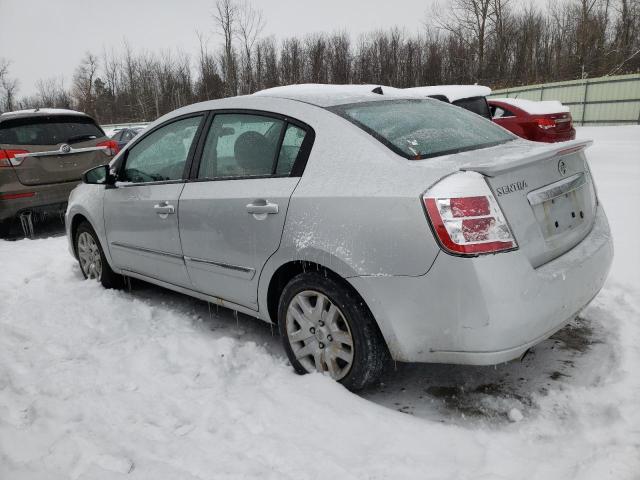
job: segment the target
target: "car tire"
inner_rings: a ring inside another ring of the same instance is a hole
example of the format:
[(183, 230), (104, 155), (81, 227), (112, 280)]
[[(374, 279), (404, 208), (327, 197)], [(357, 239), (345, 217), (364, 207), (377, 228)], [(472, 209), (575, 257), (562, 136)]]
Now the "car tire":
[(302, 374), (318, 371), (328, 374), (351, 391), (360, 390), (376, 382), (380, 377), (389, 363), (390, 357), (386, 344), (371, 313), (360, 297), (350, 288), (331, 276), (315, 272), (306, 272), (297, 275), (286, 285), (281, 295), (278, 308), (278, 317), (279, 329), (287, 356), (296, 372)]
[(121, 275), (115, 273), (111, 268), (105, 257), (104, 253), (97, 235), (89, 223), (85, 221), (80, 224), (75, 232), (74, 246), (82, 274), (87, 279), (94, 279), (98, 281), (106, 288), (122, 288), (124, 283)]

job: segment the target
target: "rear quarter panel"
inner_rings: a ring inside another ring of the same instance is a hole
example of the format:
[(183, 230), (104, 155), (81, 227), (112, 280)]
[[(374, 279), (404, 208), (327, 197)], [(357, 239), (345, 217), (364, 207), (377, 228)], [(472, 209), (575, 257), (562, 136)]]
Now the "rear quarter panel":
[(270, 278), (281, 265), (296, 260), (310, 261), (325, 266), (345, 278), (357, 276), (420, 276), (428, 271), (440, 250), (432, 234), (422, 206), (421, 195), (428, 187), (454, 169), (455, 162), (437, 159), (414, 161), (398, 156), (371, 136), (335, 114), (318, 109), (312, 116), (299, 119), (310, 124), (316, 132), (315, 142), (304, 173), (292, 196), (279, 249), (268, 261), (262, 272), (259, 289), (260, 311), (266, 312), (266, 294)]

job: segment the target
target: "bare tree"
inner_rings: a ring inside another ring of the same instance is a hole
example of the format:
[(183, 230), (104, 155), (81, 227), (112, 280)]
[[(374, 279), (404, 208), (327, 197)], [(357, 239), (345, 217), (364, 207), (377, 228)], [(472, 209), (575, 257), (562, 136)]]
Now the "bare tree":
[(16, 79), (10, 78), (9, 71), (10, 62), (0, 57), (0, 113), (4, 111), (10, 111), (14, 109), (15, 99), (18, 86), (18, 83)]
[(330, 51), (328, 55), (329, 61), (329, 80), (331, 83), (346, 84), (350, 82), (351, 74), (351, 47), (349, 35), (345, 31), (333, 34), (328, 41)]
[(224, 94), (224, 88), (222, 80), (218, 73), (218, 67), (214, 57), (208, 50), (207, 41), (201, 33), (197, 33), (199, 44), (199, 51), (197, 67), (198, 76), (194, 90), (194, 94), (198, 100), (208, 100), (222, 97)]
[(305, 40), (305, 56), (308, 61), (306, 64), (306, 71), (304, 71), (304, 78), (305, 82), (316, 83), (328, 83), (328, 71), (326, 59), (327, 55), (327, 44), (325, 36), (321, 34), (307, 36)]
[(483, 82), (493, 87), (504, 87), (618, 73), (640, 72), (640, 0), (556, 0), (543, 8), (532, 2), (524, 6), (514, 0), (452, 0), (451, 12), (417, 35), (395, 28), (367, 33), (353, 41), (346, 32), (323, 33), (287, 38), (280, 42), (274, 37), (262, 38), (263, 23), (261, 14), (236, 0), (218, 0), (214, 17), (223, 41), (214, 46), (202, 35), (198, 34), (199, 48), (194, 60), (181, 51), (136, 52), (125, 42), (123, 48), (102, 53), (99, 63), (96, 56), (88, 53), (78, 67), (71, 89), (65, 89), (61, 79), (38, 81), (36, 95), (16, 101), (17, 82), (8, 76), (8, 61), (0, 61), (0, 109), (41, 106), (77, 107), (96, 115), (100, 121), (114, 122), (150, 120), (188, 103), (287, 84), (307, 82), (332, 83), (373, 83), (402, 87), (435, 84)]
[(253, 75), (254, 68), (253, 57), (254, 47), (265, 26), (262, 11), (254, 8), (246, 1), (238, 7), (238, 20), (237, 35), (241, 43), (242, 47), (243, 79), (242, 83), (245, 90), (243, 93), (252, 93), (255, 89)]
[(494, 11), (491, 7), (494, 0), (453, 0), (448, 9), (436, 4), (434, 8), (434, 16), (439, 27), (458, 37), (475, 51), (476, 61), (476, 78), (479, 80), (483, 78), (484, 68), (485, 45), (487, 38), (489, 20)]
[(224, 42), (224, 49), (222, 59), (222, 70), (224, 79), (226, 86), (226, 91), (228, 95), (238, 95), (237, 69), (236, 54), (233, 44), (233, 40), (237, 32), (237, 25), (239, 14), (238, 6), (234, 0), (217, 0), (213, 17), (223, 36)]
[(80, 110), (89, 114), (95, 117), (95, 81), (98, 68), (98, 60), (96, 56), (87, 51), (80, 65), (76, 69), (73, 79), (73, 96)]

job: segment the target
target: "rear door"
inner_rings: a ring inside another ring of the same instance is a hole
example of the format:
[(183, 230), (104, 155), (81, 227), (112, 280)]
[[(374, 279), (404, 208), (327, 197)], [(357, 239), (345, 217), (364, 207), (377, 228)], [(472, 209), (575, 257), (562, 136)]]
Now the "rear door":
[(257, 310), (257, 284), (262, 267), (279, 246), (290, 198), (297, 184), (313, 141), (313, 134), (310, 128), (300, 123), (280, 116), (245, 112), (216, 114), (208, 130), (200, 161), (194, 174), (196, 178), (185, 186), (179, 201), (180, 233), (185, 261), (192, 282), (196, 290)]
[(116, 267), (176, 285), (191, 287), (182, 256), (178, 225), (178, 200), (185, 184), (185, 168), (195, 149), (195, 142), (205, 115), (198, 114), (172, 120), (150, 132), (129, 148), (123, 161), (119, 168), (116, 186), (105, 191), (104, 202), (104, 216), (109, 250)]
[(107, 140), (104, 133), (91, 118), (83, 115), (46, 115), (40, 116), (20, 117), (4, 121), (0, 126), (0, 145), (2, 149), (15, 151), (12, 165), (18, 179), (24, 185), (36, 185), (78, 181), (84, 171), (101, 164), (107, 163), (114, 152), (106, 145), (99, 144)]

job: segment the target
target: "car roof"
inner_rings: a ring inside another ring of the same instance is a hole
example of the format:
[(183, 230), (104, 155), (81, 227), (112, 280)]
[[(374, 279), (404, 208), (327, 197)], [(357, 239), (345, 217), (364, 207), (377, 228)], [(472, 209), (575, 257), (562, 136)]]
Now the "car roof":
[(84, 113), (72, 110), (66, 109), (44, 108), (37, 108), (35, 109), (31, 109), (7, 112), (0, 114), (0, 122), (10, 119), (36, 117), (56, 115), (70, 115), (86, 117), (90, 117)]
[(303, 102), (322, 107), (328, 107), (345, 104), (388, 100), (396, 98), (419, 99), (425, 98), (418, 94), (402, 89), (375, 84), (357, 85), (300, 84), (270, 88), (254, 93), (253, 96), (264, 96), (278, 98), (284, 98)]
[(431, 86), (415, 87), (404, 89), (409, 92), (424, 96), (429, 96), (440, 95), (446, 97), (450, 103), (467, 98), (481, 97), (485, 97), (491, 94), (491, 88), (480, 85), (437, 85), (435, 86)]

